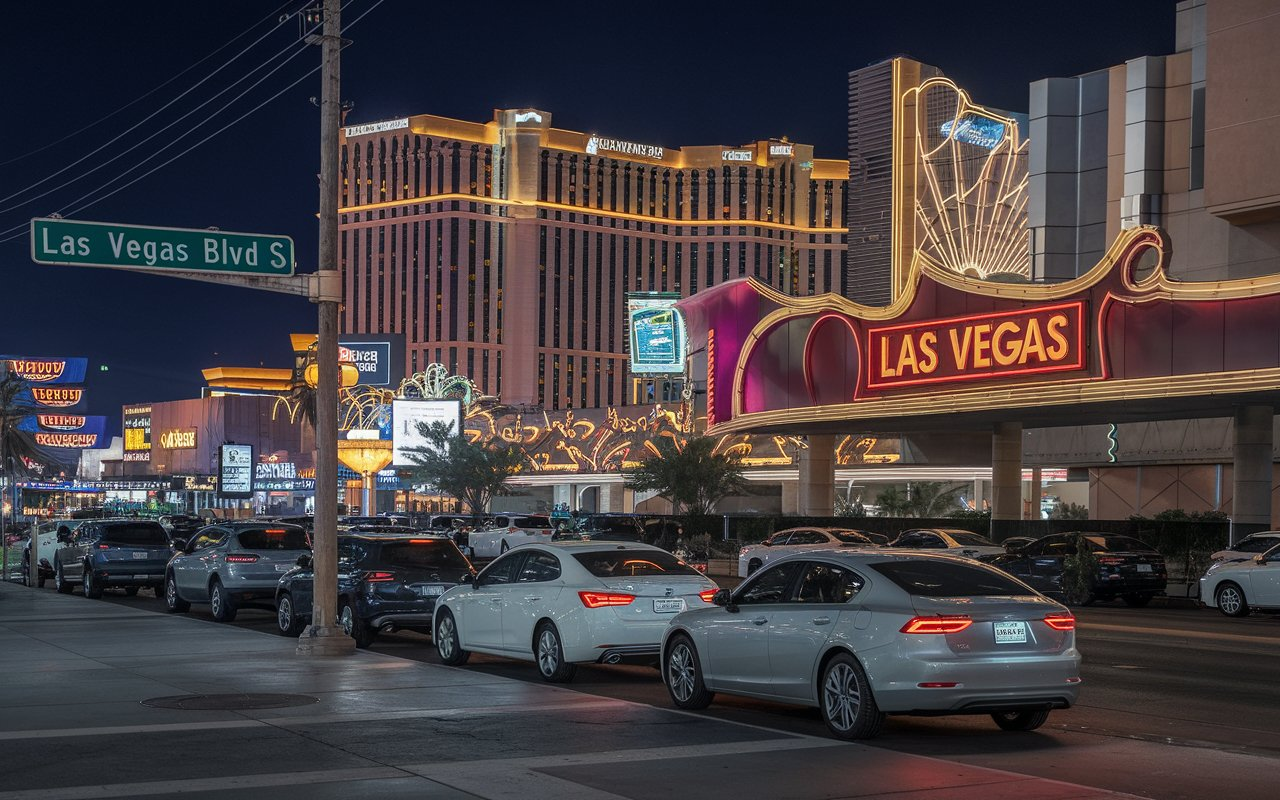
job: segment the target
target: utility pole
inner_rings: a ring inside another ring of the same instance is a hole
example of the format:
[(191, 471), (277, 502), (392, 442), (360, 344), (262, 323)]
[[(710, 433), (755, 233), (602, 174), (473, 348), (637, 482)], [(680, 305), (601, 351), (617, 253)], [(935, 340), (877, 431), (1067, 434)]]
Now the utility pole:
[(322, 73), (319, 197), (319, 244), (318, 283), (320, 288), (315, 297), (318, 308), (318, 373), (316, 400), (316, 482), (313, 545), (313, 601), (312, 622), (301, 634), (297, 648), (298, 655), (340, 655), (354, 653), (354, 640), (345, 634), (337, 622), (337, 527), (338, 345), (337, 243), (338, 239), (338, 131), (340, 123), (340, 53), (341, 49), (340, 0), (323, 0)]

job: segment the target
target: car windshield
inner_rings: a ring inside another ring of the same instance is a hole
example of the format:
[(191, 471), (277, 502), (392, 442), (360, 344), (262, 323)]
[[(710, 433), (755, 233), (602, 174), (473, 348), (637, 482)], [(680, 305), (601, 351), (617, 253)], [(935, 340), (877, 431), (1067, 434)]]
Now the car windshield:
[(101, 538), (103, 542), (127, 545), (168, 545), (168, 537), (162, 526), (154, 522), (139, 522), (137, 523), (122, 523), (103, 526), (103, 534)]
[(985, 537), (977, 534), (963, 531), (945, 531), (959, 546), (974, 546), (997, 547), (994, 543)]
[(898, 559), (869, 565), (911, 595), (933, 597), (956, 597), (994, 595), (1028, 595), (1031, 591), (996, 570), (948, 561)]
[(603, 578), (610, 577), (628, 577), (652, 575), (693, 575), (697, 576), (701, 574), (671, 554), (663, 551), (610, 550), (601, 552), (575, 553), (574, 557), (594, 576)]
[(840, 541), (844, 543), (855, 544), (864, 544), (871, 543), (869, 539), (862, 534), (855, 531), (832, 531), (833, 535)]
[(1154, 548), (1138, 540), (1131, 537), (1115, 535), (1099, 535), (1089, 534), (1084, 537), (1090, 544), (1092, 552), (1156, 552)]
[(400, 542), (387, 542), (382, 544), (380, 550), (379, 563), (389, 566), (417, 569), (457, 569), (465, 572), (469, 570), (469, 563), (455, 545), (448, 539), (423, 539)]
[(1280, 537), (1273, 535), (1267, 536), (1253, 536), (1247, 537), (1229, 549), (1237, 552), (1258, 553), (1263, 553), (1280, 543)]
[(238, 535), (238, 540), (241, 547), (247, 550), (278, 551), (289, 550), (308, 550), (308, 544), (305, 531), (299, 527), (268, 527), (243, 530)]

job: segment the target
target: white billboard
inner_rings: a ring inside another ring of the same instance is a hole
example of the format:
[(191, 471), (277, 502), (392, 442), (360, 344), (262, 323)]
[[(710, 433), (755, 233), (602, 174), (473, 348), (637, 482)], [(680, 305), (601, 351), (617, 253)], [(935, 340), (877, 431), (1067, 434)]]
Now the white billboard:
[(411, 467), (417, 465), (409, 456), (410, 451), (429, 446), (429, 441), (418, 432), (418, 423), (448, 422), (455, 433), (461, 429), (462, 410), (460, 401), (451, 400), (393, 399), (392, 404), (392, 430), (393, 452), (392, 467)]
[(218, 484), (220, 497), (245, 499), (252, 496), (254, 463), (252, 446), (247, 444), (222, 444), (219, 449), (219, 477)]

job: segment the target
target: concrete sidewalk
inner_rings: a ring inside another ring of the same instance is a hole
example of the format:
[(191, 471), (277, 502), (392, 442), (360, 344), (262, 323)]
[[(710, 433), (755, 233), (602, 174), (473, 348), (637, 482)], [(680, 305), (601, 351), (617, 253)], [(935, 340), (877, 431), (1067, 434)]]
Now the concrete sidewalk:
[[(553, 798), (568, 800), (671, 797), (779, 799), (893, 797), (903, 800), (1120, 797), (1097, 789), (719, 720), (366, 652), (338, 660), (296, 657), (293, 640), (181, 616), (170, 616), (0, 583), (0, 798), (219, 797), (321, 800), (325, 798)], [(293, 693), (301, 705), (257, 710), (185, 710), (150, 707), (141, 701), (185, 694)]]

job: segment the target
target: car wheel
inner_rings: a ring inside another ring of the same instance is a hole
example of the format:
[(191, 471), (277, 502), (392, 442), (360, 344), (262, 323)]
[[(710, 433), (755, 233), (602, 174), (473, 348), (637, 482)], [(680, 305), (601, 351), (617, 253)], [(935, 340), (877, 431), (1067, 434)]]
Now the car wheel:
[(470, 653), (461, 647), (460, 641), (455, 620), (451, 612), (447, 608), (440, 611), (433, 636), (441, 662), (450, 666), (459, 666), (465, 664), (469, 658)]
[(209, 592), (211, 613), (215, 620), (219, 622), (229, 623), (235, 621), (237, 610), (230, 596), (218, 578), (215, 577), (210, 586)]
[(747, 575), (749, 576), (753, 574), (761, 568), (762, 562), (758, 559), (753, 559), (748, 562), (747, 569)]
[(1151, 601), (1153, 596), (1149, 594), (1126, 594), (1122, 597), (1127, 606), (1138, 608), (1147, 606)]
[(1215, 595), (1217, 608), (1225, 615), (1232, 617), (1243, 617), (1249, 614), (1249, 607), (1242, 589), (1236, 584), (1232, 582), (1225, 582), (1219, 586)]
[(59, 562), (55, 564), (55, 573), (54, 578), (55, 588), (58, 593), (69, 594), (73, 591), (73, 587), (66, 579), (64, 575), (62, 566)]
[(90, 565), (86, 564), (84, 567), (82, 577), (82, 585), (84, 596), (91, 599), (99, 599), (102, 595), (103, 589), (99, 582), (95, 579)]
[(836, 737), (849, 740), (873, 738), (879, 733), (886, 715), (878, 708), (863, 670), (855, 658), (847, 653), (839, 653), (828, 662), (821, 676), (818, 693), (822, 716), (828, 728)]
[(176, 580), (172, 573), (167, 573), (165, 581), (164, 588), (161, 595), (165, 603), (167, 611), (171, 613), (184, 613), (189, 610), (190, 604), (179, 596), (176, 586)]
[(706, 689), (699, 659), (692, 641), (686, 636), (675, 636), (666, 656), (663, 668), (665, 680), (672, 701), (679, 708), (689, 710), (705, 709), (713, 701), (714, 693)]
[(565, 662), (561, 641), (555, 625), (549, 622), (544, 622), (536, 630), (534, 639), (535, 643), (534, 653), (540, 676), (547, 682), (558, 683), (571, 681), (576, 672), (576, 665)]
[(354, 640), (357, 648), (363, 649), (367, 648), (372, 644), (375, 634), (360, 618), (350, 600), (343, 600), (340, 605), (338, 615), (340, 624), (344, 632)]
[(124, 589), (126, 596), (132, 597), (137, 595), (140, 587), (136, 586), (129, 586)]
[(1046, 709), (1033, 711), (1020, 711), (998, 712), (991, 714), (992, 718), (1001, 729), (1007, 731), (1030, 731), (1040, 728), (1047, 720), (1050, 712)]
[(277, 629), (280, 634), (289, 637), (297, 637), (301, 632), (303, 625), (297, 617), (290, 593), (285, 592), (280, 595), (276, 603)]

